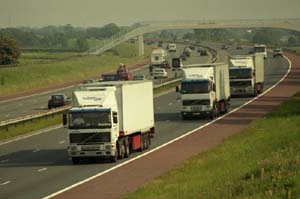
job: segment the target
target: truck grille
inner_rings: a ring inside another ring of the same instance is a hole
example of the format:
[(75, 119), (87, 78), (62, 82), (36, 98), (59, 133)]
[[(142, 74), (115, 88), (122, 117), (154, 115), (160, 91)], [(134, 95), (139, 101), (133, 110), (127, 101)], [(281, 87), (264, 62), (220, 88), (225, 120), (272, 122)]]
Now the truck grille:
[(208, 100), (183, 100), (182, 103), (183, 106), (187, 106), (200, 105), (210, 105), (210, 101)]
[(109, 142), (111, 141), (110, 132), (103, 132), (99, 133), (76, 133), (70, 134), (70, 143), (83, 144), (98, 143), (105, 142)]

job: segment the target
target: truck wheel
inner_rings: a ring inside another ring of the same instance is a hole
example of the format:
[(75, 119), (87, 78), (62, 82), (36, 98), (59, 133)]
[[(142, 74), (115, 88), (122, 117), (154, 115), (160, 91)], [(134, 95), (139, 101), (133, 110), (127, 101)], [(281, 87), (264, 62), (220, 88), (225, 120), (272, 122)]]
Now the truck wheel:
[(72, 157), (72, 162), (75, 166), (76, 165), (80, 163), (80, 158), (76, 157)]
[(118, 153), (116, 149), (115, 151), (115, 155), (110, 157), (110, 161), (113, 163), (117, 162), (118, 157)]
[(129, 146), (128, 139), (125, 139), (123, 143), (125, 150), (125, 152), (124, 157), (127, 158), (130, 156), (130, 151)]
[(125, 152), (125, 148), (123, 143), (120, 139), (117, 143), (118, 154), (118, 158), (121, 159), (125, 158), (124, 157)]

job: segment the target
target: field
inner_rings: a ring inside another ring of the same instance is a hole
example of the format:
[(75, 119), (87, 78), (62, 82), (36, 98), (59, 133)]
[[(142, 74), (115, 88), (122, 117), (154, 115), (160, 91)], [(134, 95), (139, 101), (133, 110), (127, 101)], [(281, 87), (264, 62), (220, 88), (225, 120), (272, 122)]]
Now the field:
[(141, 198), (173, 199), (176, 198), (199, 198), (203, 199), (238, 198), (258, 199), (275, 198), (300, 198), (300, 110), (300, 94), (290, 99), (264, 118), (254, 122), (239, 134), (228, 139), (221, 145), (212, 150), (198, 155), (186, 161), (181, 165), (148, 183), (144, 186), (133, 193), (129, 194), (122, 198), (128, 199)]
[(0, 96), (2, 96), (28, 90), (45, 87), (51, 85), (55, 85), (76, 80), (85, 79), (91, 77), (99, 76), (103, 73), (113, 71), (118, 67), (119, 63), (123, 63), (129, 65), (139, 62), (149, 56), (151, 49), (149, 48), (145, 48), (145, 56), (138, 56), (138, 48), (137, 44), (132, 44), (124, 43), (99, 56), (89, 55), (85, 56), (78, 53), (70, 52), (31, 52), (23, 54), (20, 60), (20, 64), (16, 67), (0, 68)]

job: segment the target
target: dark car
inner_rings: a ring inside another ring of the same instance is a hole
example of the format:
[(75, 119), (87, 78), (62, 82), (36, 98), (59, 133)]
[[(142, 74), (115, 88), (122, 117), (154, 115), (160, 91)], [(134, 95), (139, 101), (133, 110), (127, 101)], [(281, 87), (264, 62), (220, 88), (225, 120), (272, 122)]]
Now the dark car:
[(203, 49), (201, 49), (200, 52), (200, 56), (207, 56), (208, 55), (207, 50)]
[(228, 45), (224, 44), (225, 45), (222, 45), (221, 49), (223, 50), (227, 50), (228, 49)]
[(50, 96), (50, 97), (48, 101), (48, 109), (64, 106), (68, 105), (69, 104), (71, 103), (70, 98), (67, 97), (63, 94), (57, 94)]
[(244, 48), (243, 47), (239, 45), (235, 47), (237, 48), (236, 49), (240, 50)]
[(187, 59), (185, 54), (181, 54), (180, 57), (182, 61), (186, 61), (186, 59)]
[(276, 49), (274, 49), (273, 52), (273, 56), (274, 58), (280, 56), (278, 57), (283, 57), (283, 53), (282, 49), (278, 48)]

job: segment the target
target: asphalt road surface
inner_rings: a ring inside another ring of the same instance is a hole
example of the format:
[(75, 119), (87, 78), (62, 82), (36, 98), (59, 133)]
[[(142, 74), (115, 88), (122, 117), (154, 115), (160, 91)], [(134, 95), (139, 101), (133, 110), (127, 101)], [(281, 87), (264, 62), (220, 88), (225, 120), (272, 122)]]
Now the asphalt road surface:
[[(8, 144), (0, 145), (0, 198), (16, 198), (29, 199), (40, 198), (48, 195), (112, 167), (127, 160), (125, 159), (113, 164), (105, 161), (99, 162), (87, 162), (84, 164), (74, 166), (67, 156), (66, 147), (66, 129), (62, 128), (57, 129), (14, 142)], [(151, 148), (154, 148), (175, 138), (209, 121), (207, 120), (194, 120), (182, 121), (180, 114), (180, 106), (179, 93), (171, 92), (154, 98), (155, 116), (156, 134), (152, 142)], [(276, 83), (286, 72), (288, 68), (288, 62), (282, 58), (268, 58), (265, 64), (265, 89)], [(243, 104), (244, 102), (249, 100), (249, 98), (235, 99), (231, 100), (231, 110)], [(131, 158), (141, 154), (136, 152), (129, 157)], [(241, 51), (233, 53), (239, 54), (246, 53)]]

